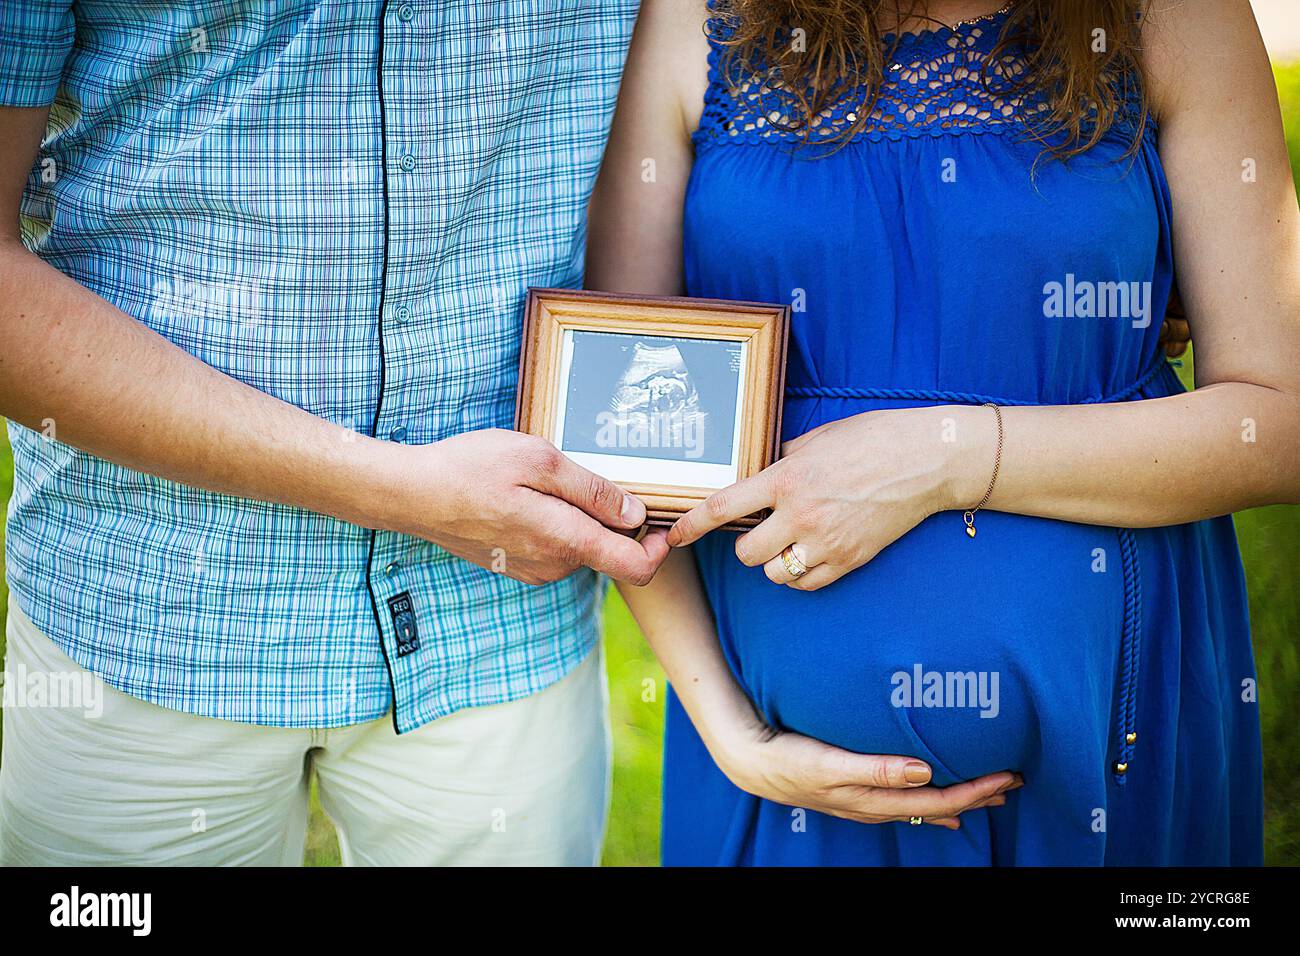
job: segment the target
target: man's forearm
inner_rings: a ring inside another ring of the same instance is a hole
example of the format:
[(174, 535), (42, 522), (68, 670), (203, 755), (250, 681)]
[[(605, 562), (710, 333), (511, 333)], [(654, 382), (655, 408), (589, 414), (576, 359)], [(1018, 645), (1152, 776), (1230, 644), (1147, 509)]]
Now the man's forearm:
[(52, 425), (57, 440), (128, 467), (208, 490), (302, 507), (366, 526), (380, 526), (381, 517), (367, 502), (380, 503), (389, 461), (387, 445), (330, 423), (223, 374), (195, 358), (39, 259), (13, 240), (0, 243), (0, 414), (38, 431)]
[(305, 508), (366, 527), (417, 535), (483, 567), (493, 567), (508, 545), (508, 575), (532, 584), (553, 581), (586, 564), (619, 580), (648, 581), (668, 548), (660, 539), (653, 555), (632, 539), (607, 527), (634, 528), (644, 520), (644, 508), (614, 485), (574, 465), (542, 439), (494, 429), (464, 434), (429, 445), (398, 445), (369, 438), (323, 420), (214, 370), (32, 255), (14, 241), (0, 242), (0, 414), (35, 429), (52, 420), (57, 440), (128, 467), (207, 490)]

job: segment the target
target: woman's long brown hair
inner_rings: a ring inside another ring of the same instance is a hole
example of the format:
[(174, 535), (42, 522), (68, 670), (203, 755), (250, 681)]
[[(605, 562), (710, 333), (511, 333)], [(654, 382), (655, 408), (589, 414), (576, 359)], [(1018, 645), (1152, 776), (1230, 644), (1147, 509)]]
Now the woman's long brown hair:
[[(787, 92), (794, 107), (781, 128), (809, 134), (816, 118), (839, 100), (847, 83), (863, 91), (855, 121), (820, 142), (844, 143), (870, 122), (892, 51), (886, 37), (900, 23), (915, 18), (929, 21), (925, 0), (715, 0), (710, 30), (726, 25), (724, 65), (764, 63), (764, 82)], [(1064, 160), (1089, 150), (1114, 127), (1125, 106), (1127, 85), (1137, 81), (1141, 114), (1131, 150), (1135, 150), (1148, 112), (1141, 93), (1140, 14), (1145, 0), (1013, 0), (995, 50), (985, 63), (995, 62), (1009, 44), (1015, 41), (1027, 67), (1020, 81), (1025, 89), (1040, 90), (1048, 107), (1034, 117), (1029, 133), (1044, 143), (1045, 154)], [(802, 28), (801, 43), (791, 43), (792, 30)]]

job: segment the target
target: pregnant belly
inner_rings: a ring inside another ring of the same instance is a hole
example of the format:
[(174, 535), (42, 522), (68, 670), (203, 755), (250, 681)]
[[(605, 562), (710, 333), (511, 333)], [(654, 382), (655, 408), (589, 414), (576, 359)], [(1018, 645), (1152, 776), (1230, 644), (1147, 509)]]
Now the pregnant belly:
[(826, 589), (805, 593), (770, 583), (759, 569), (746, 568), (734, 558), (734, 535), (714, 534), (697, 546), (697, 555), (725, 649), (740, 680), (760, 710), (776, 725), (859, 752), (915, 755), (930, 762), (940, 785), (1004, 769), (1027, 771), (1040, 761), (1046, 747), (1105, 753), (1123, 618), (1123, 575), (1115, 530), (997, 513), (981, 514), (978, 538), (964, 536), (958, 514), (934, 515), (869, 563)]

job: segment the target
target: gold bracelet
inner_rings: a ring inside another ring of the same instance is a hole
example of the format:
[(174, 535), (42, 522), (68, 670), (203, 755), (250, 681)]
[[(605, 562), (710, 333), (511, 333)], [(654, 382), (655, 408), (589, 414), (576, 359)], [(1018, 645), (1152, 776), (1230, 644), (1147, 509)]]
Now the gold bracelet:
[(964, 512), (963, 517), (967, 535), (973, 539), (976, 535), (976, 530), (974, 522), (975, 514), (988, 503), (992, 495), (999, 474), (1004, 442), (1004, 432), (1003, 421), (1000, 407), (993, 403), (984, 403), (983, 407), (993, 408), (996, 417), (998, 433), (995, 459), (993, 472), (987, 489), (983, 497), (975, 507)]

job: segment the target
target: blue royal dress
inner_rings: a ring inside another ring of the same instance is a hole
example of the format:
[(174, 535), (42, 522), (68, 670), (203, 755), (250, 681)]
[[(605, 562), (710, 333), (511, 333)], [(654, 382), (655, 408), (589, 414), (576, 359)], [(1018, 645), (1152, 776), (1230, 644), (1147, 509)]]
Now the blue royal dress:
[[(1027, 783), (1003, 807), (966, 813), (961, 831), (899, 823), (864, 825), (763, 801), (737, 789), (717, 769), (675, 697), (668, 704), (662, 852), (667, 865), (1248, 865), (1262, 862), (1261, 748), (1244, 577), (1231, 519), (1131, 531), (989, 512), (968, 539), (959, 512), (936, 514), (837, 584), (810, 594), (775, 585), (735, 559), (733, 534), (711, 533), (695, 549), (726, 657), (739, 681), (771, 724), (859, 752), (915, 755), (931, 763), (939, 786), (1007, 768), (1021, 771)], [(1013, 88), (1024, 67), (1016, 42), (993, 56), (1006, 16), (901, 37), (868, 127), (835, 152), (806, 145), (774, 123), (788, 106), (750, 64), (724, 69), (716, 42), (685, 208), (685, 269), (690, 296), (795, 303), (783, 431), (787, 440), (823, 423), (875, 409), (953, 403), (1086, 404), (1168, 396), (1183, 390), (1156, 346), (1173, 275), (1170, 197), (1152, 124), (1142, 125), (1131, 89), (1123, 120), (1091, 151), (1062, 165), (1024, 135), (1042, 99)], [(817, 124), (830, 131), (854, 120), (855, 91), (850, 90)], [(1141, 129), (1136, 156), (1125, 154)]]

